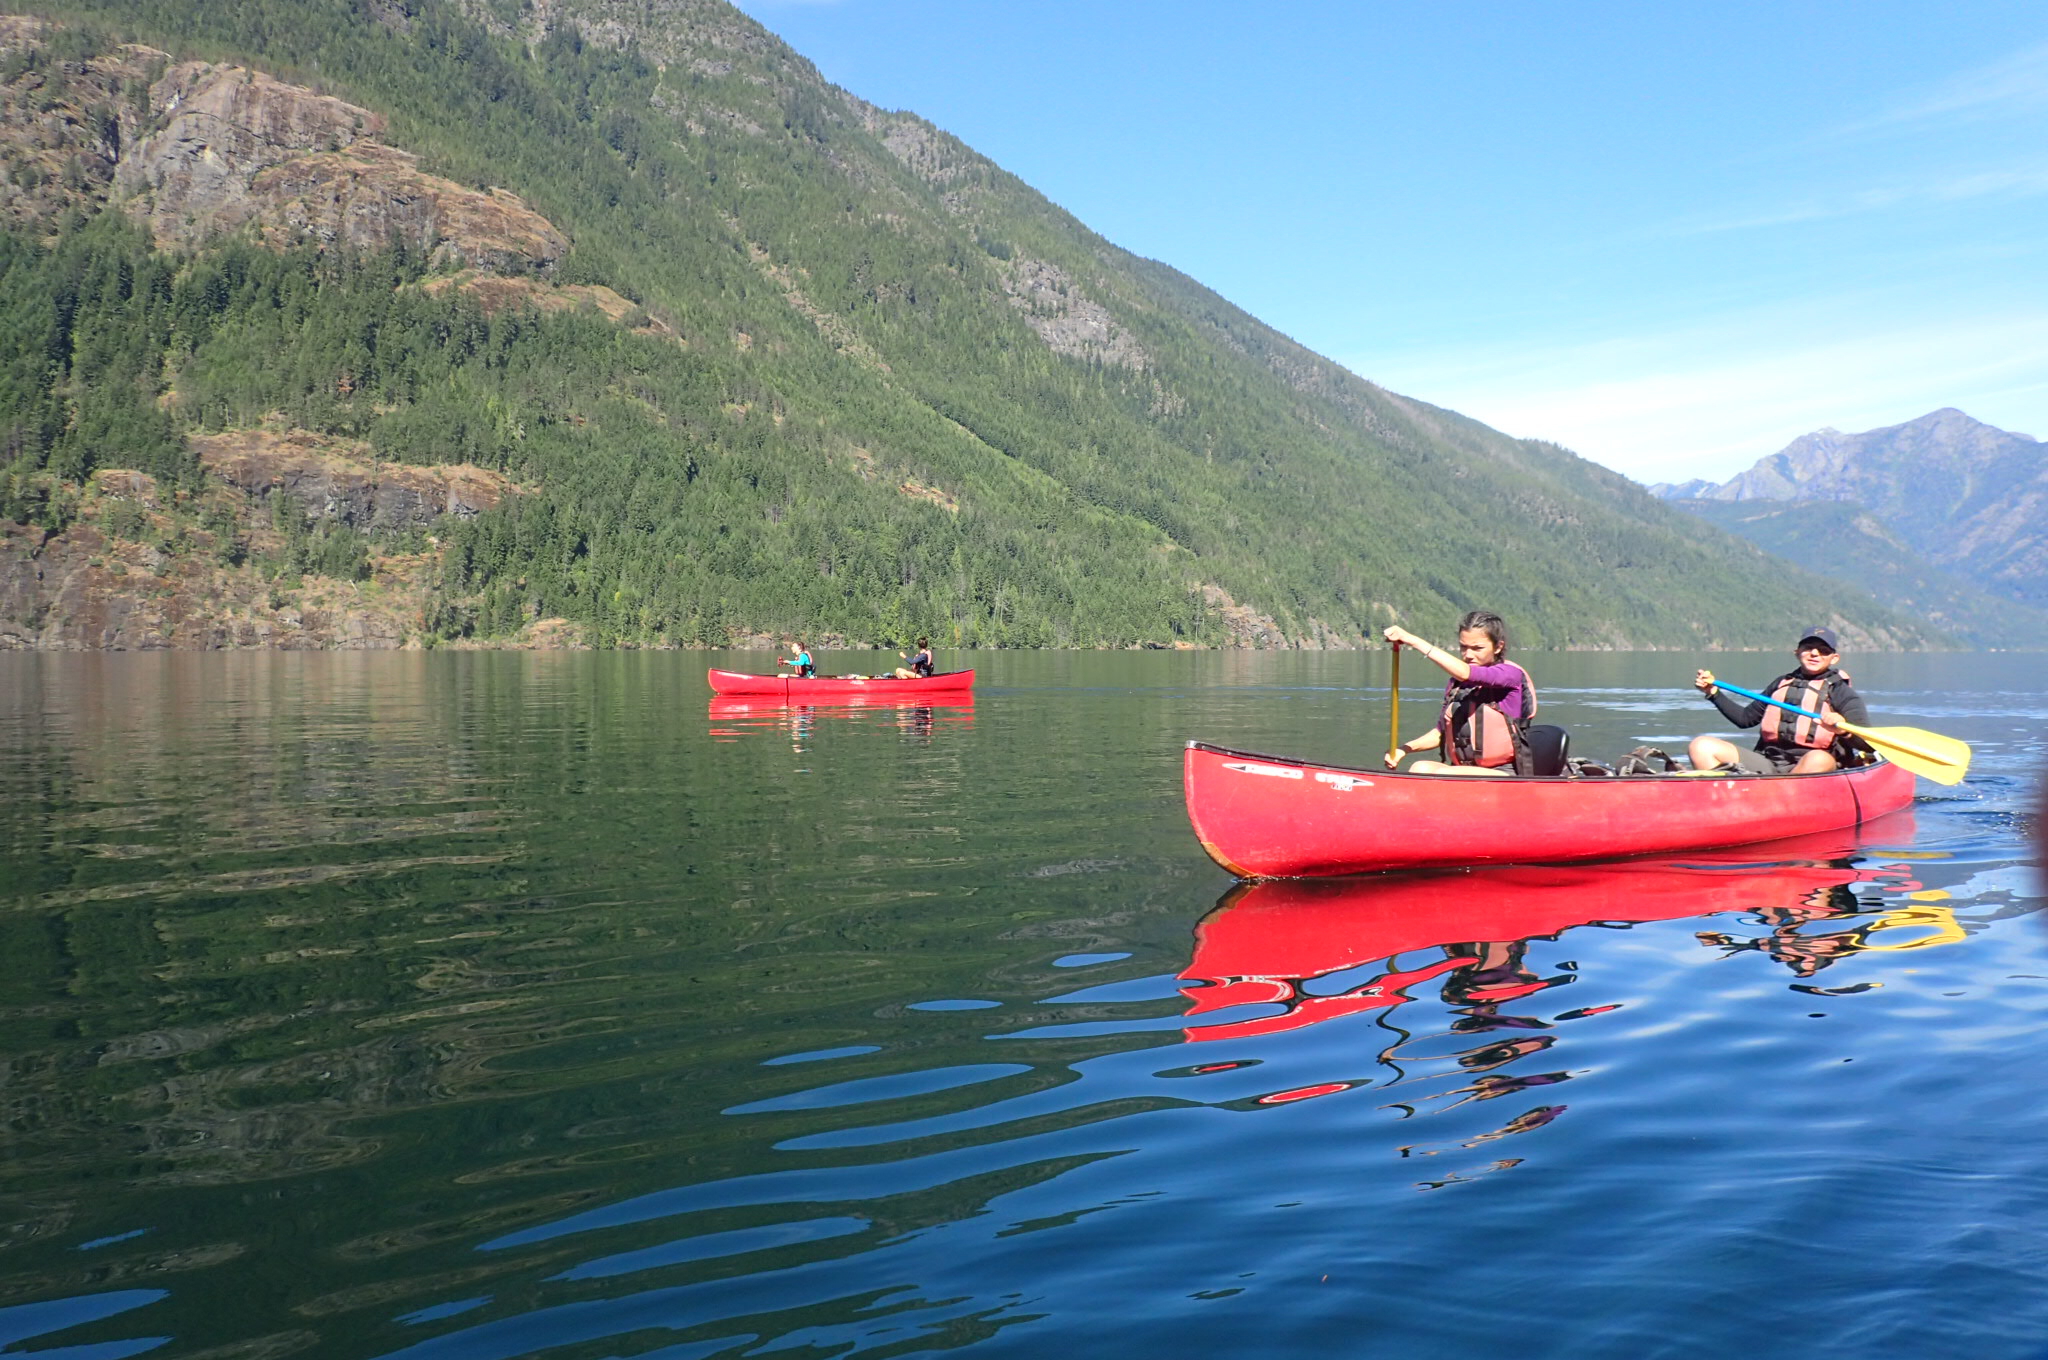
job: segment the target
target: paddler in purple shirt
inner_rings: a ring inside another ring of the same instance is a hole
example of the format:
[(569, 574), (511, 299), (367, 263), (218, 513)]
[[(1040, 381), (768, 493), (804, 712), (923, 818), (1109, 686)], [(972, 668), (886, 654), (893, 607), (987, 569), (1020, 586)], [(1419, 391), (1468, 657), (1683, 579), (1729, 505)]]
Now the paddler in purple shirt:
[(1391, 644), (1415, 649), (1449, 675), (1437, 726), (1385, 756), (1386, 767), (1394, 770), (1403, 755), (1426, 750), (1441, 750), (1443, 758), (1414, 762), (1409, 772), (1464, 775), (1501, 775), (1534, 773), (1525, 742), (1525, 730), (1536, 709), (1535, 689), (1524, 669), (1506, 659), (1508, 642), (1503, 619), (1489, 611), (1471, 611), (1460, 622), (1457, 656), (1398, 626), (1388, 626), (1383, 634)]

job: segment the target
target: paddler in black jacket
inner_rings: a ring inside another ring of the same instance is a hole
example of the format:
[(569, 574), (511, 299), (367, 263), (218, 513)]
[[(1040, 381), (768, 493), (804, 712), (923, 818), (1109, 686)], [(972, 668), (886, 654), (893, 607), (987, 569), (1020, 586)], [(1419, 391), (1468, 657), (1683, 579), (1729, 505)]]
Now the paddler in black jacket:
[(1718, 689), (1712, 671), (1698, 670), (1695, 684), (1734, 725), (1762, 729), (1754, 750), (1742, 751), (1725, 738), (1701, 734), (1690, 742), (1689, 755), (1695, 770), (1738, 768), (1757, 774), (1820, 773), (1859, 763), (1864, 747), (1856, 738), (1840, 732), (1832, 723), (1837, 718), (1859, 726), (1868, 723), (1867, 706), (1838, 668), (1839, 648), (1836, 633), (1825, 627), (1813, 627), (1802, 633), (1795, 650), (1799, 665), (1758, 691), (1806, 712), (1797, 715), (1768, 704), (1725, 694)]

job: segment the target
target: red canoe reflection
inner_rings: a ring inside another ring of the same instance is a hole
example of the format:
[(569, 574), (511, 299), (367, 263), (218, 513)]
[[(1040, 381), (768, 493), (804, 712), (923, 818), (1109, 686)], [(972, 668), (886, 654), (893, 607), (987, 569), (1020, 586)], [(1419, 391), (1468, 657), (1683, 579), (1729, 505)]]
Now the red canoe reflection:
[(789, 705), (774, 699), (716, 697), (709, 702), (710, 736), (727, 741), (765, 732), (787, 733), (796, 752), (807, 751), (820, 718), (835, 721), (890, 722), (909, 739), (925, 741), (940, 727), (973, 724), (974, 697), (970, 690), (947, 694), (909, 698), (878, 695), (836, 700), (827, 706)]
[[(1525, 997), (1550, 984), (1520, 968), (1520, 945), (1593, 923), (1633, 924), (1730, 913), (1804, 913), (1837, 888), (1883, 875), (1852, 863), (1856, 842), (1901, 844), (1911, 838), (1909, 810), (1852, 832), (1823, 834), (1724, 855), (1600, 865), (1520, 866), (1334, 879), (1269, 880), (1238, 885), (1196, 926), (1193, 958), (1181, 977), (1190, 1018), (1249, 1004), (1278, 1005), (1279, 1013), (1187, 1028), (1190, 1040), (1239, 1038), (1287, 1031), (1406, 1003), (1413, 987), (1438, 981), (1454, 1005), (1496, 1005)], [(1313, 980), (1382, 962), (1371, 978), (1334, 994), (1314, 994)]]

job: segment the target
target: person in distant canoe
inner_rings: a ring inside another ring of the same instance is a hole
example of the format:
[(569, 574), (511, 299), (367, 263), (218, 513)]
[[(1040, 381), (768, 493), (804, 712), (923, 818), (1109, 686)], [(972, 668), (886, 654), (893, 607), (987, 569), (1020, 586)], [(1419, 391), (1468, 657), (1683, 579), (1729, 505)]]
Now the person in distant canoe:
[(1388, 626), (1383, 634), (1391, 644), (1415, 649), (1449, 675), (1436, 727), (1385, 756), (1386, 767), (1395, 769), (1403, 755), (1428, 750), (1441, 751), (1441, 758), (1415, 762), (1410, 772), (1467, 775), (1533, 774), (1525, 733), (1537, 707), (1533, 683), (1522, 667), (1507, 660), (1508, 641), (1503, 619), (1489, 611), (1471, 611), (1460, 622), (1457, 656), (1398, 626)]
[(800, 639), (790, 642), (791, 658), (778, 658), (778, 665), (785, 665), (793, 667), (793, 677), (806, 678), (814, 677), (817, 673), (813, 658)]
[[(917, 642), (920, 649), (916, 656), (906, 657), (907, 665), (898, 667), (893, 672), (894, 678), (905, 679), (930, 677), (934, 672), (934, 661), (928, 637), (918, 637)], [(905, 654), (899, 652), (900, 657)]]
[(1837, 636), (1830, 628), (1816, 626), (1803, 631), (1794, 649), (1798, 665), (1758, 691), (1807, 712), (1799, 716), (1755, 700), (1741, 699), (1719, 691), (1712, 671), (1699, 669), (1694, 683), (1731, 722), (1742, 728), (1761, 727), (1755, 749), (1743, 751), (1722, 736), (1704, 735), (1692, 739), (1688, 752), (1695, 770), (1739, 769), (1758, 774), (1819, 773), (1861, 763), (1866, 749), (1858, 739), (1839, 731), (1833, 724), (1836, 718), (1860, 725), (1868, 721), (1867, 705), (1838, 667), (1840, 657)]

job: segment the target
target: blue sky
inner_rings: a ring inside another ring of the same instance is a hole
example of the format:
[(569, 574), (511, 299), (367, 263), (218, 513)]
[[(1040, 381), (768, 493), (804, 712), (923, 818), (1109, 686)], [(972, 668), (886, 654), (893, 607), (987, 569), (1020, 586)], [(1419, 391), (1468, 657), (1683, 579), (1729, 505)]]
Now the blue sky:
[(1461, 411), (1514, 435), (1547, 438), (1643, 481), (1729, 476), (1812, 429), (1871, 430), (1951, 405), (2002, 428), (2048, 437), (2048, 6), (2030, 3), (1546, 3), (1338, 0), (742, 0), (741, 6), (858, 97), (921, 115), (988, 155), (1121, 247), (1168, 262), (1299, 341), (1391, 389)]

